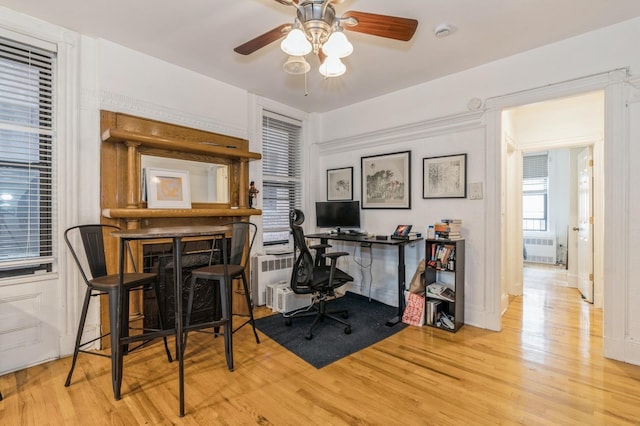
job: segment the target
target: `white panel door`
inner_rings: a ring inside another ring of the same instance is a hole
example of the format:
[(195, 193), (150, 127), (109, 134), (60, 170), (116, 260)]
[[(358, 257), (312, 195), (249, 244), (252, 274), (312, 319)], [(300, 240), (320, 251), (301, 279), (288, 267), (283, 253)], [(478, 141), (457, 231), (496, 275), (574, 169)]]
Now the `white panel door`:
[(593, 304), (594, 285), (593, 278), (593, 245), (592, 236), (593, 232), (592, 205), (592, 186), (593, 172), (591, 147), (586, 147), (578, 156), (578, 227), (573, 229), (578, 231), (577, 255), (578, 271), (578, 288), (585, 300)]

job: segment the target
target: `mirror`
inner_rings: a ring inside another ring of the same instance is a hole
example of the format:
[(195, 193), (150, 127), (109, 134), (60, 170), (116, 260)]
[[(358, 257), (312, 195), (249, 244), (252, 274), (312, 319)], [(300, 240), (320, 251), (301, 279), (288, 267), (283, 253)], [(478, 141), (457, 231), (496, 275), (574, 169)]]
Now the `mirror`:
[(141, 171), (144, 175), (145, 168), (157, 168), (188, 171), (191, 191), (191, 203), (229, 203), (229, 169), (228, 165), (210, 163), (187, 160), (169, 158), (147, 155), (141, 155)]

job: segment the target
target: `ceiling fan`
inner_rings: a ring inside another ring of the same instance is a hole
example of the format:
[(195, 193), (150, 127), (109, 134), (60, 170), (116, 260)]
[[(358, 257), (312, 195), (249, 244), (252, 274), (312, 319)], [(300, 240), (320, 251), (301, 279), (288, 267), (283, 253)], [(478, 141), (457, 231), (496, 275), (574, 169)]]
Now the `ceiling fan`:
[(325, 77), (335, 77), (343, 74), (347, 70), (341, 59), (352, 53), (353, 47), (344, 36), (343, 29), (403, 41), (410, 41), (416, 30), (419, 21), (413, 19), (353, 11), (347, 11), (340, 16), (336, 15), (334, 4), (341, 4), (343, 0), (274, 0), (284, 5), (297, 7), (297, 15), (293, 24), (283, 24), (235, 48), (234, 51), (243, 55), (248, 55), (286, 36), (281, 45), (282, 50), (290, 56), (283, 66), (286, 71), (292, 74), (303, 74), (309, 71), (310, 66), (303, 57), (312, 52), (318, 56), (321, 62), (320, 71)]

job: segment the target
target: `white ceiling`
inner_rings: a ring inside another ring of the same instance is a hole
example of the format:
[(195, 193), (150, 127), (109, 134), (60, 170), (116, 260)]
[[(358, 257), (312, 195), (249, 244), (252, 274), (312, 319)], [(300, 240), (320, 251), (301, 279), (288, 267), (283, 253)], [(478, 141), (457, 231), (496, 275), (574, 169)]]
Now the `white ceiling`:
[[(91, 36), (103, 38), (307, 112), (324, 112), (428, 81), (517, 53), (640, 16), (640, 0), (346, 0), (336, 6), (337, 15), (350, 10), (418, 19), (419, 23), (415, 36), (409, 43), (346, 31), (355, 52), (346, 59), (347, 73), (341, 77), (325, 80), (317, 71), (317, 58), (309, 57), (312, 69), (307, 76), (308, 95), (306, 97), (304, 77), (288, 75), (281, 68), (287, 56), (279, 49), (279, 40), (246, 57), (235, 53), (233, 48), (284, 23), (292, 23), (296, 9), (270, 0), (0, 0), (0, 5)], [(434, 27), (444, 23), (452, 24), (454, 31), (448, 38), (440, 39), (433, 36)]]

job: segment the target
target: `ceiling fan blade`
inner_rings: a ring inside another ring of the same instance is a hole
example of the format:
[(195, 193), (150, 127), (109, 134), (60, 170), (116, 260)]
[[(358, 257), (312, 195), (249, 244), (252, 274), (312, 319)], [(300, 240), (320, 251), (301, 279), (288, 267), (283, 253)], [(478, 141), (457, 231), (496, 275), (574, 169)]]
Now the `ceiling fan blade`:
[(277, 2), (287, 6), (294, 4), (298, 4), (298, 0), (274, 0), (277, 1)]
[(235, 52), (244, 55), (248, 55), (273, 42), (283, 37), (291, 26), (291, 24), (283, 24), (247, 42), (233, 49)]
[(354, 18), (358, 21), (357, 25), (350, 24), (348, 20), (344, 21), (344, 28), (356, 32), (404, 41), (409, 41), (413, 36), (418, 25), (418, 20), (363, 12), (349, 11), (342, 15), (341, 19), (350, 18)]

